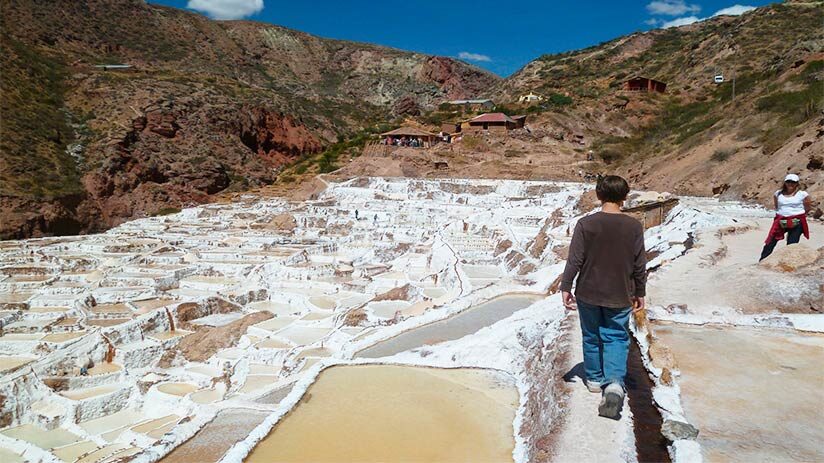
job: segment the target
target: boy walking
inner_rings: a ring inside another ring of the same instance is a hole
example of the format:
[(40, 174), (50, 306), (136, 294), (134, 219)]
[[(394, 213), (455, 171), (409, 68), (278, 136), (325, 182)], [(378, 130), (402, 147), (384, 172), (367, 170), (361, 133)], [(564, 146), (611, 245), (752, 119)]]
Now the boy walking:
[[(578, 309), (582, 332), (584, 365), (587, 387), (593, 393), (603, 393), (598, 415), (618, 420), (625, 394), (624, 379), (626, 374), (629, 343), (628, 323), (631, 312), (643, 310), (646, 284), (646, 258), (642, 226), (639, 221), (621, 213), (621, 207), (629, 192), (628, 182), (618, 176), (606, 176), (596, 185), (596, 194), (602, 205), (601, 211), (583, 218), (576, 225), (560, 287), (564, 305), (572, 311)], [(575, 296), (570, 293), (577, 275)]]

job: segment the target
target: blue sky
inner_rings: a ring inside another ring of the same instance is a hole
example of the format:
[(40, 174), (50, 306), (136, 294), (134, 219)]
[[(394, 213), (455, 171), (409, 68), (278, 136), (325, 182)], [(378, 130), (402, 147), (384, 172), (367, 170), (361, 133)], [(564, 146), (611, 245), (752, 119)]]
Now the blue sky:
[(421, 0), (416, 1), (316, 0), (289, 1), (279, 0), (148, 0), (154, 3), (189, 9), (217, 19), (250, 19), (284, 26), (324, 37), (366, 42), (431, 54), (458, 57), (505, 77), (540, 55), (584, 48), (633, 32), (689, 23), (709, 17), (719, 12), (738, 14), (750, 8), (771, 3), (763, 0), (698, 0), (594, 1), (522, 0), (516, 1), (458, 0), (447, 1)]

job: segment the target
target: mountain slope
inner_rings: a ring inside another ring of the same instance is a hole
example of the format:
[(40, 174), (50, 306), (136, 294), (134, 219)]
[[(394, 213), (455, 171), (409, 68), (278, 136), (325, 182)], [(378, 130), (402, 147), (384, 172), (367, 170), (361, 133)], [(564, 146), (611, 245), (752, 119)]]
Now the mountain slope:
[[(824, 2), (789, 2), (762, 7), (738, 17), (723, 16), (682, 27), (633, 34), (588, 49), (538, 58), (502, 83), (497, 93), (505, 102), (531, 90), (545, 95), (558, 94), (570, 96), (573, 103), (560, 109), (551, 108), (531, 121), (533, 126), (557, 125), (560, 118), (576, 121), (569, 130), (584, 137), (597, 158), (608, 165), (596, 169), (622, 172), (630, 176), (639, 187), (659, 188), (684, 193), (709, 195), (721, 192), (725, 197), (767, 200), (787, 171), (799, 172), (819, 198), (824, 196), (824, 174), (821, 170), (824, 141)], [(635, 74), (667, 82), (667, 94), (623, 92), (622, 83)], [(724, 74), (724, 84), (714, 83), (716, 73)], [(733, 76), (736, 83), (734, 101), (732, 89)]]
[[(193, 13), (134, 0), (62, 0), (47, 2), (12, 0), (3, 5), (0, 25), (2, 60), (2, 123), (0, 127), (0, 238), (84, 232), (104, 229), (129, 218), (166, 211), (206, 200), (211, 193), (270, 183), (279, 167), (301, 155), (316, 152), (339, 137), (384, 120), (400, 112), (414, 113), (448, 98), (473, 97), (499, 82), (500, 78), (459, 61), (365, 44), (325, 39), (276, 26), (245, 21), (213, 21)], [(129, 69), (99, 69), (98, 64), (129, 64)]]

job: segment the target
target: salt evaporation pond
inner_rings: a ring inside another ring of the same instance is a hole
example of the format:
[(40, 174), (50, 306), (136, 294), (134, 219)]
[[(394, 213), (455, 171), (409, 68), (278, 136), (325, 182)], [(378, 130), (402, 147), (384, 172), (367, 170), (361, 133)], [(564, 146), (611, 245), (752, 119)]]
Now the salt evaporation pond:
[(704, 460), (711, 462), (744, 461), (824, 461), (824, 429), (822, 425), (821, 406), (824, 401), (822, 362), (824, 358), (824, 335), (802, 333), (789, 330), (720, 326), (658, 325), (654, 331), (672, 350), (682, 375), (678, 381), (686, 414), (701, 429), (697, 440), (702, 445)]
[(4, 355), (0, 357), (0, 372), (3, 372), (7, 370), (12, 370), (22, 366), (37, 359), (33, 357), (21, 356), (8, 356)]
[(497, 371), (473, 369), (440, 369), (391, 365), (333, 366), (322, 372), (297, 406), (248, 455), (246, 462), (331, 462), (350, 461), (367, 462), (390, 461), (512, 461), (512, 452), (515, 445), (513, 423), (520, 398), (511, 377)]
[(331, 310), (335, 308), (336, 304), (335, 300), (329, 297), (325, 296), (314, 296), (309, 298), (309, 300), (312, 304), (321, 309)]
[(197, 386), (191, 384), (185, 383), (164, 383), (157, 386), (157, 389), (161, 392), (172, 395), (183, 396), (198, 390)]
[(207, 404), (216, 402), (222, 399), (223, 395), (220, 390), (214, 389), (206, 389), (192, 393), (190, 397), (193, 402), (200, 404)]
[(112, 363), (108, 363), (104, 362), (102, 363), (98, 363), (88, 370), (87, 374), (90, 376), (101, 375), (103, 374), (114, 373), (122, 370), (122, 366), (118, 364)]
[(250, 409), (228, 409), (219, 411), (217, 416), (199, 431), (196, 435), (174, 450), (160, 461), (164, 463), (190, 463), (194, 462), (203, 463), (219, 461), (225, 452), (235, 443), (243, 439), (258, 425), (265, 419), (268, 413)]
[(449, 318), (413, 329), (358, 352), (357, 357), (376, 358), (388, 356), (419, 347), (457, 339), (473, 333), (498, 321), (503, 319), (543, 298), (542, 295), (522, 293), (524, 294), (509, 294), (497, 297), (472, 308), (467, 309)]
[(69, 399), (77, 401), (105, 395), (117, 390), (123, 385), (117, 384), (107, 384), (107, 385), (63, 391), (59, 394)]

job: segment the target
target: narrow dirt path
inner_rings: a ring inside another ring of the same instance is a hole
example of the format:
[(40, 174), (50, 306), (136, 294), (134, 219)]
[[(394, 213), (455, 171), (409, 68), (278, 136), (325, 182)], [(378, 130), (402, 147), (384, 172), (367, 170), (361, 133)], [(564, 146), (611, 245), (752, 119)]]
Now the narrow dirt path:
[(620, 420), (616, 421), (598, 416), (598, 407), (601, 396), (588, 391), (583, 382), (582, 345), (580, 326), (577, 314), (572, 314), (569, 321), (569, 353), (567, 362), (563, 369), (563, 380), (567, 385), (567, 394), (564, 403), (556, 443), (551, 453), (555, 462), (582, 462), (586, 461), (603, 462), (633, 461), (635, 457), (634, 435), (631, 422), (632, 418), (629, 406), (625, 404)]

